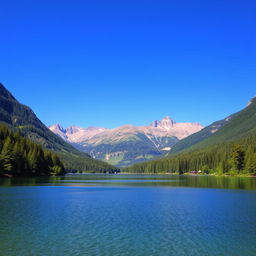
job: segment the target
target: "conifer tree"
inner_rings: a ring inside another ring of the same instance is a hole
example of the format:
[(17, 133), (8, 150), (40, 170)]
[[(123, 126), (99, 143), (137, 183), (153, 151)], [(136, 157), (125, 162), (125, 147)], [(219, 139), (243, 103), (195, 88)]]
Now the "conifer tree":
[(233, 147), (232, 154), (232, 158), (234, 165), (235, 171), (236, 169), (239, 173), (244, 167), (244, 152), (241, 145), (239, 144), (235, 144)]
[(11, 174), (11, 173), (13, 170), (13, 162), (12, 145), (11, 138), (9, 137), (8, 136), (4, 142), (0, 157), (1, 159), (1, 164), (4, 172), (8, 173), (6, 174)]

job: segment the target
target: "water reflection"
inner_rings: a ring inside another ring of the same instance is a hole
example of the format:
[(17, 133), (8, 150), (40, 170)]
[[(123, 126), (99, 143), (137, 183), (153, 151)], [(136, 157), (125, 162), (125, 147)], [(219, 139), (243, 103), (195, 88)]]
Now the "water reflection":
[(135, 175), (133, 174), (129, 175), (125, 174), (111, 175), (87, 174), (83, 175), (68, 175), (64, 177), (51, 177), (29, 178), (0, 178), (0, 186), (135, 186), (140, 187), (151, 186), (174, 187), (187, 187), (210, 188), (235, 189), (256, 189), (256, 178), (244, 177), (207, 176), (169, 175)]

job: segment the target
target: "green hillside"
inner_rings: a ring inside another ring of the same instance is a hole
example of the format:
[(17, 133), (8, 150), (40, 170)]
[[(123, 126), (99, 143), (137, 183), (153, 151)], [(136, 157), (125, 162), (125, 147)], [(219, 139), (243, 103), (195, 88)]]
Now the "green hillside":
[(179, 152), (197, 149), (212, 145), (226, 141), (231, 141), (246, 137), (255, 134), (256, 130), (256, 98), (252, 99), (252, 100), (250, 105), (241, 111), (230, 116), (222, 120), (216, 122), (206, 127), (200, 131), (180, 141), (175, 145), (173, 147), (170, 154), (175, 154)]
[(212, 135), (214, 131), (218, 131), (221, 128), (227, 123), (229, 119), (225, 119), (218, 121), (211, 124), (200, 131), (189, 136), (184, 139), (181, 140), (174, 145), (171, 150), (170, 154), (173, 154), (179, 152), (188, 148), (206, 139)]
[(57, 152), (60, 157), (63, 161), (66, 168), (69, 169), (74, 169), (82, 171), (95, 171), (99, 172), (116, 170), (118, 169), (106, 163), (91, 158), (88, 154), (80, 152), (71, 145), (67, 143), (48, 129), (37, 117), (33, 111), (28, 107), (18, 102), (10, 92), (0, 83), (0, 122), (7, 124), (10, 128), (14, 129), (18, 129), (25, 137), (43, 146), (43, 148), (51, 150)]

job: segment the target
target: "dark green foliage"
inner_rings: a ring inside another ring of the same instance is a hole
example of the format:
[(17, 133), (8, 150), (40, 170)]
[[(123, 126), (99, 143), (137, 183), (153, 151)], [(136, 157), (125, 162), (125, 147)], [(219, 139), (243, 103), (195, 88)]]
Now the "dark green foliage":
[(3, 142), (3, 147), (1, 151), (0, 157), (1, 165), (2, 169), (8, 174), (11, 174), (11, 170), (12, 171), (14, 166), (14, 162), (12, 150), (12, 145), (11, 138), (8, 136)]
[(249, 145), (247, 149), (245, 155), (245, 171), (248, 173), (254, 173), (256, 169), (256, 158), (255, 147), (253, 145)]
[(36, 144), (30, 140), (25, 138), (18, 133), (14, 133), (10, 130), (4, 125), (0, 125), (0, 172), (1, 176), (35, 176), (56, 175), (60, 175), (64, 174), (65, 170), (63, 165), (58, 156), (54, 153), (48, 150), (43, 150), (41, 146)]
[(245, 153), (241, 145), (240, 144), (236, 144), (233, 146), (232, 153), (232, 160), (234, 167), (235, 170), (239, 170), (237, 171), (239, 172), (244, 169), (244, 157)]

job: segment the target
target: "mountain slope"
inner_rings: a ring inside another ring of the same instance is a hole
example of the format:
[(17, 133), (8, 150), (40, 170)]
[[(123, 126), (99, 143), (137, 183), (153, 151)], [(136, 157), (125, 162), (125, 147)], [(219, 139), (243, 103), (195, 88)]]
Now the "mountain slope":
[(172, 149), (170, 153), (171, 154), (194, 149), (201, 148), (208, 146), (226, 141), (230, 141), (234, 140), (248, 136), (256, 131), (256, 98), (253, 98), (249, 103), (246, 108), (222, 120), (216, 122), (206, 127), (200, 131), (178, 142)]
[(23, 135), (37, 143), (42, 145), (44, 148), (56, 151), (64, 162), (65, 166), (71, 169), (88, 170), (93, 170), (94, 169), (99, 171), (104, 169), (108, 170), (115, 169), (115, 168), (105, 163), (93, 159), (87, 154), (81, 152), (76, 149), (71, 145), (63, 140), (52, 132), (41, 122), (30, 108), (18, 102), (10, 92), (0, 83), (0, 121), (6, 124), (10, 127), (14, 129), (19, 129)]
[(124, 166), (156, 158), (165, 155), (175, 143), (191, 134), (200, 130), (204, 127), (197, 123), (177, 123), (168, 116), (159, 121), (155, 121), (147, 126), (139, 126), (125, 125), (114, 129), (110, 129), (95, 127), (82, 128), (77, 126), (72, 126), (66, 129), (57, 124), (49, 127), (52, 131), (79, 149), (92, 155), (94, 158), (103, 160), (118, 166)]
[(21, 132), (34, 141), (41, 144), (46, 148), (58, 151), (69, 152), (76, 152), (76, 150), (70, 145), (58, 137), (49, 130), (36, 116), (32, 110), (28, 107), (24, 105), (19, 103), (7, 89), (0, 83), (0, 121), (4, 122), (12, 127), (19, 128)]

